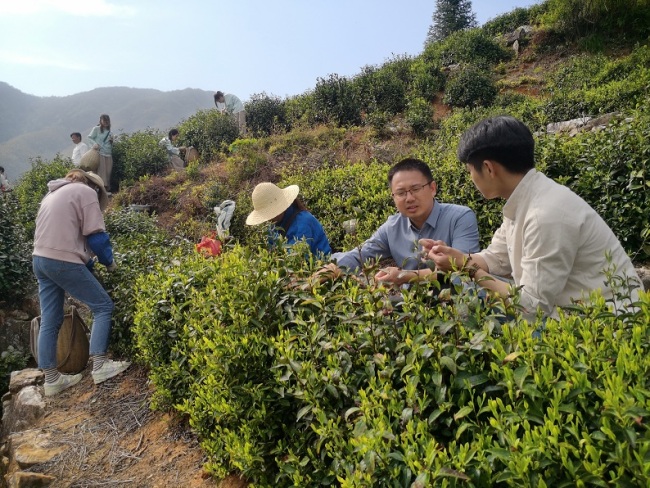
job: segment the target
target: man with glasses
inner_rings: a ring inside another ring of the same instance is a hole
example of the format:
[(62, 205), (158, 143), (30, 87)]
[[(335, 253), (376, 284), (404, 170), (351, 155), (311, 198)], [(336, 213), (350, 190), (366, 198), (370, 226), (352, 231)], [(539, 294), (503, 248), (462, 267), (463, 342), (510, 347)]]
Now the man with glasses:
[(422, 160), (409, 158), (398, 162), (389, 170), (388, 181), (392, 196), (399, 213), (393, 215), (367, 240), (358, 248), (345, 252), (334, 253), (331, 258), (337, 264), (331, 263), (325, 269), (337, 275), (339, 266), (356, 272), (365, 261), (392, 259), (396, 265), (382, 268), (375, 276), (376, 280), (399, 285), (418, 280), (432, 272), (422, 262), (418, 240), (423, 239), (441, 240), (450, 243), (455, 247), (469, 253), (476, 252), (480, 249), (478, 227), (475, 214), (470, 208), (458, 205), (441, 203), (435, 199), (437, 187), (429, 167)]

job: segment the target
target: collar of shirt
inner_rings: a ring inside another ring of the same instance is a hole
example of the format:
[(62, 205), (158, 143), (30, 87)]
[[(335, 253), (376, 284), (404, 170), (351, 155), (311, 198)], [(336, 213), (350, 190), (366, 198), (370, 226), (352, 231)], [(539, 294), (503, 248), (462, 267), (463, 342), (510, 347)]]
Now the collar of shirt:
[(505, 218), (515, 221), (516, 219), (517, 210), (523, 200), (524, 201), (529, 200), (530, 194), (534, 189), (535, 180), (538, 173), (536, 169), (533, 168), (527, 172), (516, 187), (503, 207), (502, 212)]
[(432, 228), (435, 229), (441, 214), (441, 208), (437, 201), (434, 197), (434, 204), (433, 208), (422, 227), (422, 228), (418, 229), (409, 219), (409, 225), (412, 231), (418, 234), (422, 232), (425, 226), (428, 225)]

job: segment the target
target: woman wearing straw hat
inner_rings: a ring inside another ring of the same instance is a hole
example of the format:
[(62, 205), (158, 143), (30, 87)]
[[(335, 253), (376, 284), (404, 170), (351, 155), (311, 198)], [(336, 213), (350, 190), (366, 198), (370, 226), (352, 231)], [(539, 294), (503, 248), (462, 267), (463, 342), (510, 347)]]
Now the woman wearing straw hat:
[(252, 194), (252, 198), (254, 210), (249, 214), (246, 220), (246, 225), (258, 225), (264, 222), (271, 221), (274, 225), (271, 229), (271, 240), (275, 241), (279, 233), (285, 236), (289, 245), (293, 244), (303, 239), (307, 242), (312, 253), (316, 255), (331, 255), (331, 247), (321, 224), (307, 209), (298, 197), (299, 189), (298, 185), (292, 185), (282, 189), (269, 182), (264, 182), (257, 185)]
[(63, 179), (52, 180), (48, 184), (49, 191), (42, 201), (37, 215), (33, 256), (33, 269), (38, 281), (41, 313), (41, 325), (38, 338), (38, 364), (45, 374), (45, 396), (55, 395), (79, 382), (82, 374), (66, 375), (58, 372), (56, 355), (58, 334), (64, 318), (64, 296), (66, 292), (89, 307), (93, 315), (89, 352), (93, 362), (92, 376), (96, 385), (126, 370), (131, 363), (108, 360), (106, 355), (111, 327), (113, 304), (112, 300), (91, 271), (93, 262), (90, 252), (92, 250), (100, 263), (106, 266), (109, 271), (114, 271), (117, 267), (113, 259), (112, 247), (107, 233), (102, 213), (108, 203), (108, 196), (102, 179), (96, 174), (73, 168)]

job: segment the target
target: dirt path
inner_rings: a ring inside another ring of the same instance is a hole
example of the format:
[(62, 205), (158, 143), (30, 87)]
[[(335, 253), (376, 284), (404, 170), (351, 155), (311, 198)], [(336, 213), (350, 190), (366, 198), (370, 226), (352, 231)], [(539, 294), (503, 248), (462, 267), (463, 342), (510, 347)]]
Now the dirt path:
[(47, 414), (35, 428), (50, 432), (52, 442), (66, 447), (65, 452), (49, 463), (34, 466), (31, 470), (57, 477), (51, 487), (135, 487), (142, 488), (173, 487), (200, 488), (209, 487), (236, 488), (244, 485), (235, 478), (220, 482), (209, 477), (203, 470), (204, 457), (195, 436), (175, 416), (149, 411), (150, 392), (145, 370), (132, 366), (126, 373), (99, 386), (95, 386), (87, 370), (81, 383), (58, 396), (47, 399)]

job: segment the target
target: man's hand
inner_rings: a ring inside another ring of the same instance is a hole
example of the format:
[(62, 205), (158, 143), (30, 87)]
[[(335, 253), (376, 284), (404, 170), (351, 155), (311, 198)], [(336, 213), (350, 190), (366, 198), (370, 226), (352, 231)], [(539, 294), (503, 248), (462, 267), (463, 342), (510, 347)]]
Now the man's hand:
[(445, 271), (449, 271), (454, 268), (458, 269), (463, 267), (468, 257), (460, 251), (454, 248), (447, 246), (445, 242), (429, 239), (420, 239), (419, 243), (422, 247), (424, 260), (431, 260), (435, 263), (438, 270)]
[(393, 266), (383, 268), (376, 273), (375, 278), (376, 281), (387, 283), (391, 283), (397, 285), (401, 285), (409, 282), (418, 276), (417, 270), (403, 270)]
[(339, 278), (342, 274), (341, 269), (334, 263), (329, 263), (317, 271), (312, 275), (312, 278), (317, 280), (322, 283), (328, 279), (335, 279)]
[(107, 271), (112, 272), (113, 272), (117, 269), (117, 265), (115, 261), (112, 261), (112, 262), (110, 265), (106, 266)]

